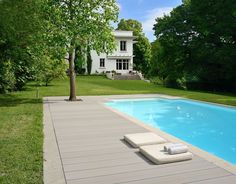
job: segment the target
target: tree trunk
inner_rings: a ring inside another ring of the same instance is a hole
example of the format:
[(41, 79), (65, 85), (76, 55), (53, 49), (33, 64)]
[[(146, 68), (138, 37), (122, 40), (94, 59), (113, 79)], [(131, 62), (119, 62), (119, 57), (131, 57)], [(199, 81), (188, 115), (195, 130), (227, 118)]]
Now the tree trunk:
[(74, 62), (75, 58), (75, 49), (73, 45), (71, 45), (71, 49), (69, 55), (69, 67), (70, 83), (70, 94), (69, 101), (76, 101), (76, 86), (75, 79), (76, 81), (75, 68)]

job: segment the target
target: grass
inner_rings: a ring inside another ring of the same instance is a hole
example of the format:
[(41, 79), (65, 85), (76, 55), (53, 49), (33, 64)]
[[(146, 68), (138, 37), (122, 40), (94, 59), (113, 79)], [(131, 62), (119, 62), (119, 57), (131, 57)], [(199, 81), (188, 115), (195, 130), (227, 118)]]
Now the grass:
[[(156, 94), (164, 94), (176, 96), (211, 102), (229, 105), (236, 106), (236, 95), (230, 94), (217, 93), (213, 94), (213, 93), (190, 91), (168, 88), (161, 86), (159, 86), (142, 81), (115, 81), (109, 80), (104, 77), (100, 76), (80, 76), (77, 80), (77, 95), (83, 95), (81, 96), (92, 95), (107, 95), (138, 94), (147, 94), (151, 93)], [(59, 80), (53, 82), (53, 86), (45, 87), (41, 87), (39, 93), (41, 97), (46, 96), (68, 96), (69, 92), (69, 80)], [(29, 89), (35, 91), (35, 88), (31, 85)]]
[[(25, 184), (32, 183), (36, 184), (43, 183), (42, 179), (43, 157), (42, 147), (43, 143), (42, 122), (43, 113), (42, 102), (42, 97), (47, 96), (68, 96), (69, 92), (69, 79), (55, 81), (48, 87), (40, 87), (39, 92), (40, 98), (36, 100), (36, 88), (33, 83), (29, 83), (26, 89), (21, 92), (16, 92), (6, 95), (0, 95), (0, 175), (0, 184), (14, 184), (23, 183)], [(155, 93), (171, 95), (194, 99), (230, 105), (236, 106), (236, 96), (231, 94), (214, 94), (202, 92), (187, 91), (167, 88), (140, 81), (112, 81), (100, 76), (81, 76), (77, 78), (77, 95), (102, 95), (125, 94), (142, 94)]]
[(23, 92), (21, 93), (14, 93), (10, 95), (0, 95), (0, 163), (0, 184), (32, 183), (42, 183), (42, 146), (43, 142), (42, 123), (42, 100), (33, 98)]

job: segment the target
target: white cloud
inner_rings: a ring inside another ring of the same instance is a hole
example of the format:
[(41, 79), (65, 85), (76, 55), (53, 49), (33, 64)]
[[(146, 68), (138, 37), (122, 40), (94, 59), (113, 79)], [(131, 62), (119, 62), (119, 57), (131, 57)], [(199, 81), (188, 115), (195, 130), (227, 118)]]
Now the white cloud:
[(158, 16), (158, 18), (165, 16), (163, 15), (168, 15), (173, 9), (173, 7), (165, 7), (161, 8), (157, 8), (147, 11), (147, 15), (144, 17), (144, 21), (142, 23), (143, 29), (145, 33), (145, 35), (150, 39), (148, 40), (153, 41), (155, 39), (153, 35), (154, 35), (153, 26), (156, 22), (155, 20)]
[(156, 8), (148, 11), (146, 17), (145, 15), (145, 19), (142, 23), (143, 27), (143, 29), (145, 32), (148, 31), (152, 31), (153, 27), (153, 26), (155, 23), (155, 19), (158, 17), (164, 17), (162, 16), (167, 15), (174, 9), (171, 7), (165, 7), (161, 8)]
[(122, 7), (120, 3), (116, 2), (116, 4), (118, 7), (121, 12)]

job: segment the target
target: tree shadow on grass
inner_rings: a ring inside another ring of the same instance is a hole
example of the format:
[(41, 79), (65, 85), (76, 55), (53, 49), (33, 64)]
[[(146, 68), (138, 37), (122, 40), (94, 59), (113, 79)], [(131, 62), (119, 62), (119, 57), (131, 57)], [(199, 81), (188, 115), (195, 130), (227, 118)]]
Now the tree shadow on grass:
[(116, 90), (123, 90), (121, 91), (130, 90), (139, 90), (143, 91), (144, 90), (148, 92), (152, 92), (153, 89), (149, 88), (147, 88), (147, 84), (140, 80), (132, 80), (134, 81), (126, 80), (111, 80), (99, 82), (98, 81), (94, 81), (90, 80), (91, 81), (86, 81), (86, 83), (91, 84), (95, 86), (105, 87), (112, 88)]
[(35, 91), (38, 90), (36, 89), (41, 90), (49, 88), (56, 87), (59, 85), (49, 84), (47, 85), (49, 86), (46, 86), (42, 85), (44, 86), (38, 86), (35, 84), (27, 84), (27, 86), (26, 86), (21, 90), (24, 91)]
[(14, 95), (8, 94), (6, 95), (0, 95), (0, 107), (13, 107), (24, 104), (38, 104), (42, 103), (42, 99), (30, 98), (20, 98)]
[(45, 87), (51, 87), (56, 86), (58, 85), (54, 84), (51, 83), (46, 86), (47, 85), (41, 85), (39, 86), (35, 84), (31, 83), (32, 84), (27, 84), (27, 87), (30, 87), (30, 89), (33, 88), (34, 89), (38, 87), (38, 88)]
[[(141, 92), (145, 91), (145, 93), (151, 93), (166, 94), (176, 96), (181, 96), (185, 97), (186, 95), (191, 98), (192, 96), (195, 97), (198, 95), (210, 94), (211, 95), (217, 95), (224, 96), (232, 98), (236, 98), (236, 94), (231, 92), (212, 91), (200, 90), (187, 90), (176, 88), (166, 87), (162, 85), (155, 85), (149, 86), (145, 83), (140, 83), (140, 80), (136, 81), (132, 81), (120, 80), (115, 81), (98, 83), (97, 81), (93, 81), (91, 80), (86, 82), (94, 85), (98, 85), (107, 87), (111, 87), (114, 89), (125, 91), (126, 90), (130, 90), (141, 91)], [(202, 93), (203, 94), (198, 94), (198, 93)], [(221, 99), (218, 100), (221, 101)], [(231, 101), (235, 99), (230, 100)], [(218, 97), (221, 98), (223, 97)]]

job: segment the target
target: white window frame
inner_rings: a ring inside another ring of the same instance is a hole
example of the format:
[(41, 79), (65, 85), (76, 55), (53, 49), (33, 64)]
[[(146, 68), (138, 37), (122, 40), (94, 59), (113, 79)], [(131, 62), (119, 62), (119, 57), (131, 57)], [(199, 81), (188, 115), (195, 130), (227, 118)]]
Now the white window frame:
[(116, 70), (129, 70), (129, 59), (117, 59), (116, 62)]

